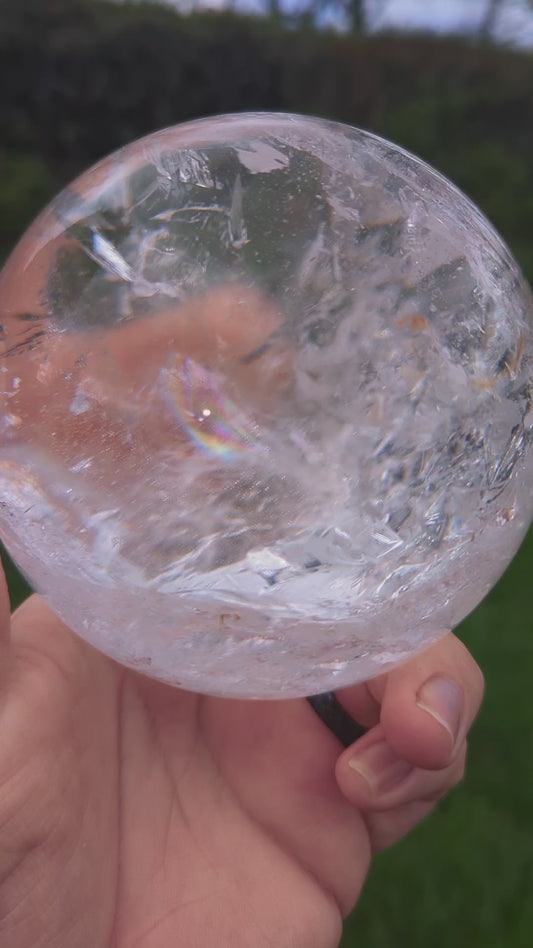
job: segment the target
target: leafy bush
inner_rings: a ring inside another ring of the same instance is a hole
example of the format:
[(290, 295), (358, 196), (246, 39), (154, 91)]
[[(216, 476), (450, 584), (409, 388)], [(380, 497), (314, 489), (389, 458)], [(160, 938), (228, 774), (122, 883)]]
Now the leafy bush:
[(39, 157), (23, 153), (9, 152), (0, 153), (0, 258), (6, 254), (23, 229), (30, 223), (36, 212), (40, 208), (52, 197), (57, 185), (48, 167)]
[(478, 202), (506, 238), (533, 280), (533, 239), (530, 226), (533, 197), (533, 56), (464, 42), (419, 36), (378, 36), (365, 39), (304, 29), (283, 30), (278, 23), (226, 13), (181, 16), (164, 6), (146, 3), (115, 4), (99, 0), (55, 0), (44, 5), (38, 0), (2, 0), (0, 26), (0, 77), (3, 99), (0, 114), (0, 153), (3, 157), (0, 204), (6, 215), (0, 238), (4, 243), (15, 237), (49, 192), (51, 183), (65, 183), (87, 165), (125, 143), (155, 129), (207, 114), (248, 110), (280, 110), (322, 115), (364, 127), (397, 141), (449, 175)]

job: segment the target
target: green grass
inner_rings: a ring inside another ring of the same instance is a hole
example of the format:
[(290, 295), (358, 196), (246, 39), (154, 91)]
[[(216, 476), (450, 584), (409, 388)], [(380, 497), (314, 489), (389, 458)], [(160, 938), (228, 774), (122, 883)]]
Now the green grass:
[(400, 948), (451, 948), (525, 948), (533, 943), (533, 644), (531, 608), (533, 581), (533, 533), (529, 535), (518, 556), (494, 591), (457, 630), (483, 668), (487, 683), (486, 699), (471, 737), (467, 778), (440, 806), (437, 811), (404, 842), (376, 858), (361, 901), (346, 924), (342, 948)]
[[(488, 683), (485, 702), (472, 736), (467, 778), (407, 840), (376, 858), (360, 903), (346, 924), (342, 948), (428, 948), (529, 948), (532, 942), (533, 924), (533, 644), (530, 595), (533, 587), (533, 531), (510, 568), (487, 600), (464, 622), (459, 632), (483, 668)], [(7, 560), (8, 579), (14, 607), (27, 593), (27, 587)]]

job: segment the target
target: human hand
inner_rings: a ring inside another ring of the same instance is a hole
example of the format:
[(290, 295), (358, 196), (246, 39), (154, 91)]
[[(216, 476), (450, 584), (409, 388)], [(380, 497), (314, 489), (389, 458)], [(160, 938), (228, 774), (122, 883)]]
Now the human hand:
[[(329, 948), (339, 942), (342, 920), (358, 897), (374, 851), (394, 843), (422, 818), (463, 773), (467, 732), (479, 705), (482, 687), (479, 670), (459, 641), (451, 635), (400, 669), (339, 694), (344, 705), (370, 731), (345, 752), (305, 701), (245, 702), (197, 695), (169, 687), (122, 668), (75, 637), (37, 596), (27, 601), (10, 621), (7, 594), (3, 589), (0, 618), (0, 942), (12, 948), (164, 948), (173, 945)], [(218, 289), (173, 311), (162, 310), (105, 332), (40, 332), (39, 322), (48, 320), (42, 289), (55, 248), (35, 252), (21, 282), (4, 277), (2, 303), (4, 386), (11, 410), (12, 429), (4, 433), (8, 444), (24, 431), (46, 452), (53, 437), (56, 454), (74, 468), (105, 433), (106, 451), (95, 451), (92, 470), (107, 487), (111, 467), (136, 476), (151, 459), (151, 446), (171, 431), (177, 453), (192, 450), (186, 431), (163, 407), (155, 410), (162, 356), (183, 355), (218, 373), (253, 410), (290, 382), (291, 350), (276, 337), (281, 318), (271, 304), (251, 289), (235, 285)], [(443, 678), (457, 687), (456, 740), (443, 724), (444, 700), (455, 686), (437, 686), (437, 704), (431, 714), (425, 683)], [(90, 408), (80, 413), (65, 410), (80, 393)], [(394, 785), (377, 776), (378, 762), (389, 763)]]
[[(467, 734), (481, 701), (482, 677), (467, 651), (452, 634), (393, 672), (338, 694), (344, 705), (370, 731), (345, 751), (304, 700), (247, 702), (198, 695), (166, 686), (117, 665), (75, 637), (35, 595), (16, 612), (10, 625), (7, 594), (3, 587), (1, 611), (0, 756), (0, 943), (16, 948), (166, 948), (170, 945), (196, 946), (333, 948), (340, 939), (342, 919), (356, 902), (374, 851), (392, 844), (408, 832), (463, 775)], [(349, 763), (356, 760), (374, 789)]]

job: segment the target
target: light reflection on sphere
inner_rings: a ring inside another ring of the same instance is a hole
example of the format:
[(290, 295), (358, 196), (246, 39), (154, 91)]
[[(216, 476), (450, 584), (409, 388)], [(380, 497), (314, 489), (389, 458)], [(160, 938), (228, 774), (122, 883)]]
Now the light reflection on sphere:
[(7, 548), (31, 582), (72, 629), (113, 658), (155, 677), (196, 691), (249, 697), (309, 695), (371, 677), (429, 644), (462, 619), (490, 589), (516, 551), (532, 518), (532, 305), (529, 291), (507, 249), (479, 211), (443, 177), (403, 150), (364, 132), (333, 123), (290, 115), (253, 114), (211, 118), (153, 134), (102, 161), (56, 198), (22, 239), (0, 276), (0, 526)]

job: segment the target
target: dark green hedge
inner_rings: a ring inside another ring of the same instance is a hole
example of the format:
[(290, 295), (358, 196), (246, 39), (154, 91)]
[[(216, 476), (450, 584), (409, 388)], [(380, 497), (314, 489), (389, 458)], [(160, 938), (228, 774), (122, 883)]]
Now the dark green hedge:
[(531, 279), (533, 275), (533, 56), (455, 40), (415, 36), (380, 36), (363, 39), (303, 29), (285, 29), (268, 21), (229, 14), (207, 14), (182, 17), (167, 8), (150, 4), (114, 4), (100, 0), (17, 0), (0, 0), (0, 252), (4, 253), (47, 197), (90, 163), (124, 143), (157, 128), (202, 115), (256, 109), (294, 111), (331, 117), (374, 130), (412, 149), (451, 177), (479, 203), (505, 236)]

